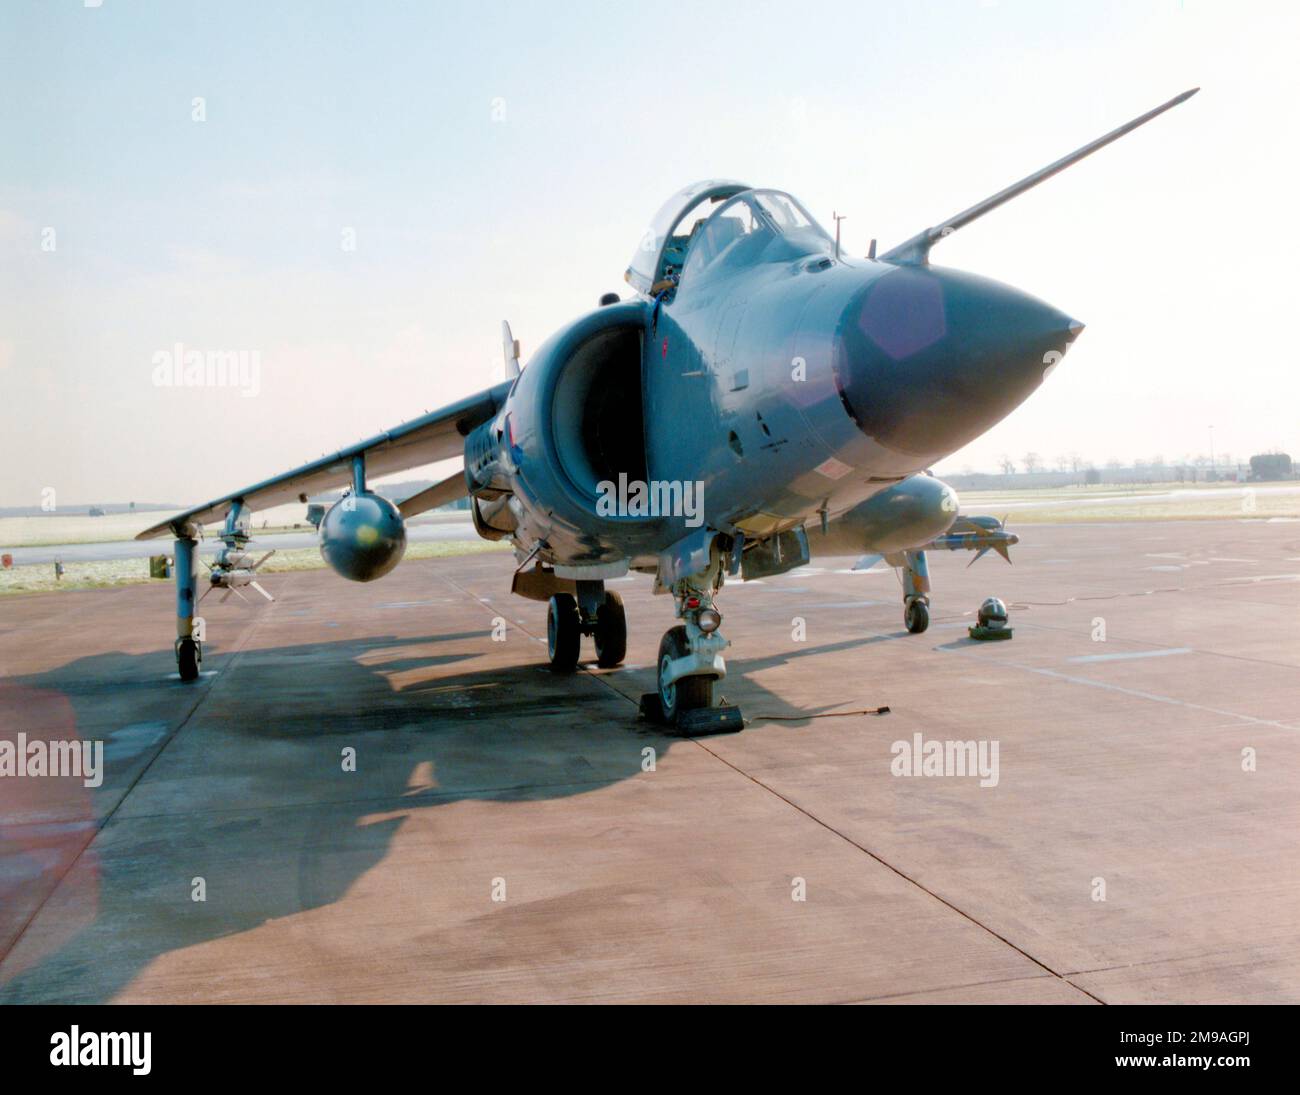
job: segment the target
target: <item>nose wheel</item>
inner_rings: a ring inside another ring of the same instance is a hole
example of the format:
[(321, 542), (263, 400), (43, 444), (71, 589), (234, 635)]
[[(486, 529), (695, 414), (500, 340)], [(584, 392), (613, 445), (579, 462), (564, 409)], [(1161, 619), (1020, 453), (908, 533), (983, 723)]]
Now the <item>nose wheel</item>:
[(671, 586), (679, 618), (685, 621), (665, 632), (658, 650), (656, 690), (641, 696), (640, 716), (670, 728), (670, 733), (685, 736), (739, 731), (744, 725), (740, 710), (732, 705), (715, 703), (716, 684), (727, 674), (723, 651), (730, 643), (718, 632), (723, 618), (712, 601), (722, 582), (722, 555), (715, 542), (710, 549), (710, 566), (705, 570), (674, 582)]
[(666, 632), (661, 641), (658, 659), (658, 694), (662, 718), (666, 723), (675, 724), (680, 713), (710, 707), (712, 703), (713, 678), (693, 675), (681, 677), (674, 681), (668, 679), (669, 668), (672, 662), (687, 655), (691, 651), (685, 625), (679, 625)]

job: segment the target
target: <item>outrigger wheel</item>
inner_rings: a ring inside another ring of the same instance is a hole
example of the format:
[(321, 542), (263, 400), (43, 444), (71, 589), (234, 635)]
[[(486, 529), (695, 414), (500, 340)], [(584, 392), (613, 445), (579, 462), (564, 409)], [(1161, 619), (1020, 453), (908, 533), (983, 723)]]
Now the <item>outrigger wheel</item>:
[(915, 634), (922, 633), (927, 630), (929, 623), (929, 615), (927, 603), (919, 599), (912, 599), (905, 604), (904, 621), (908, 632)]
[(613, 592), (606, 592), (603, 600), (597, 610), (593, 632), (597, 656), (597, 664), (602, 668), (612, 668), (622, 663), (626, 655), (627, 637), (626, 613), (620, 595)]
[(579, 657), (582, 632), (580, 614), (576, 600), (570, 593), (558, 593), (549, 598), (547, 622), (548, 653), (552, 670), (559, 672), (570, 672), (576, 668)]
[(670, 725), (675, 723), (680, 712), (710, 707), (712, 703), (712, 691), (713, 679), (707, 676), (693, 675), (680, 678), (675, 683), (665, 684), (664, 680), (666, 668), (670, 662), (689, 653), (689, 645), (685, 625), (678, 625), (666, 632), (661, 641), (658, 658), (658, 694), (662, 720)]
[(201, 649), (197, 641), (191, 638), (185, 638), (177, 640), (176, 653), (179, 676), (182, 681), (192, 681), (198, 678), (201, 661)]

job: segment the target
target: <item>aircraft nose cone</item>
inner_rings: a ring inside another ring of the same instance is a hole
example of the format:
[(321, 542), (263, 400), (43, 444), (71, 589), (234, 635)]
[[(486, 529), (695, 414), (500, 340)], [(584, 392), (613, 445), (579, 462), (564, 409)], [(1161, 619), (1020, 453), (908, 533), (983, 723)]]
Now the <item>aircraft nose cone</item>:
[(931, 267), (901, 266), (870, 282), (849, 301), (841, 318), (834, 353), (835, 377), (845, 408), (865, 434), (897, 451), (933, 458), (950, 453), (987, 430), (1027, 398), (1060, 359), (1083, 325), (1038, 299), (1006, 285), (971, 274)]

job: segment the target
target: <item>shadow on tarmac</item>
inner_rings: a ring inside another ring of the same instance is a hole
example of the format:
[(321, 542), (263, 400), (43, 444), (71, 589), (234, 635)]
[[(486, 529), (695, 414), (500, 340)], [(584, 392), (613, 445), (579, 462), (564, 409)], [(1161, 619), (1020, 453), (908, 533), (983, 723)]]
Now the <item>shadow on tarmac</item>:
[[(333, 904), (388, 854), (393, 836), (410, 812), (468, 799), (531, 801), (585, 793), (640, 774), (647, 744), (661, 756), (678, 740), (636, 720), (634, 698), (653, 685), (653, 669), (627, 670), (617, 691), (593, 671), (557, 676), (537, 660), (474, 669), (485, 634), (482, 630), (420, 637), (372, 637), (225, 653), (211, 648), (199, 683), (185, 686), (172, 673), (170, 651), (138, 655), (115, 652), (78, 659), (50, 672), (0, 681), (4, 735), (105, 741), (104, 786), (92, 791), (75, 779), (3, 780), (0, 787), (0, 1002), (108, 1002), (161, 954), (256, 928), (268, 921)], [(786, 719), (756, 732), (786, 733), (844, 702), (802, 710), (742, 678), (772, 665), (894, 639), (880, 634), (731, 663), (747, 709)], [(357, 750), (357, 771), (343, 775), (339, 757), (349, 747)], [(195, 877), (203, 877), (207, 900), (191, 900)]]

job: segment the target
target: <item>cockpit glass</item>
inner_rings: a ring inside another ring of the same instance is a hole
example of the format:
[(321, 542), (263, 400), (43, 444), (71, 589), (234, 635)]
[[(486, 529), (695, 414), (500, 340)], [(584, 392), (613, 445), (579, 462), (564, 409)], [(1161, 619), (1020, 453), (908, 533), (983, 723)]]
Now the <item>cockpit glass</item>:
[(691, 249), (696, 237), (717, 210), (720, 198), (713, 198), (701, 202), (687, 213), (673, 228), (662, 248), (660, 276), (665, 277), (682, 272), (688, 253)]
[[(628, 267), (626, 278), (639, 292), (652, 296), (671, 291), (688, 269), (698, 271), (713, 266), (725, 253), (728, 263), (784, 261), (802, 254), (828, 252), (833, 245), (829, 236), (794, 198), (780, 191), (751, 189), (742, 183), (729, 180), (710, 180), (690, 185), (671, 197), (654, 217)], [(774, 251), (767, 245), (777, 239), (783, 240), (783, 247)]]
[(739, 197), (720, 210), (696, 230), (690, 244), (686, 264), (682, 271), (682, 277), (694, 276), (711, 267), (722, 258), (753, 247), (758, 236), (772, 236), (772, 230), (745, 199)]
[(755, 197), (763, 211), (770, 217), (777, 229), (783, 233), (798, 229), (815, 227), (814, 223), (788, 195), (772, 191), (756, 192)]
[(628, 268), (627, 278), (639, 291), (648, 292), (665, 277), (679, 270), (693, 226), (717, 210), (718, 203), (748, 188), (744, 183), (725, 180), (707, 180), (687, 186), (669, 198), (659, 210), (644, 234)]

